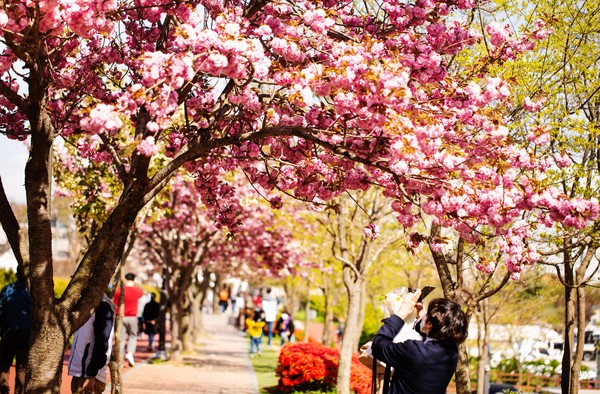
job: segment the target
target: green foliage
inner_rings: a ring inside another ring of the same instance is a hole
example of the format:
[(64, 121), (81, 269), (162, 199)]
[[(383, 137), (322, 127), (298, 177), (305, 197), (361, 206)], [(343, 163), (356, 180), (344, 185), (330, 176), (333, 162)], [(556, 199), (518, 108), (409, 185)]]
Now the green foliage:
[(525, 371), (530, 372), (536, 375), (553, 376), (560, 373), (561, 363), (557, 360), (547, 360), (543, 359), (532, 361), (526, 361), (521, 364), (516, 358), (510, 358), (501, 361), (494, 370), (505, 373), (517, 373), (521, 371)]
[(0, 269), (0, 288), (1, 288), (15, 281), (16, 281), (16, 272), (12, 270)]
[(64, 292), (70, 280), (69, 278), (65, 278), (55, 277), (54, 280), (54, 294), (56, 298), (60, 298)]
[(367, 304), (365, 311), (365, 319), (359, 342), (359, 346), (369, 341), (376, 333), (379, 329), (381, 325), (381, 311), (376, 309), (373, 304)]
[(495, 370), (506, 373), (511, 373), (518, 372), (519, 370), (519, 363), (517, 359), (515, 358), (508, 358), (510, 359), (505, 359), (499, 362), (496, 368), (494, 368)]
[[(70, 279), (68, 278), (54, 277), (54, 295), (57, 299), (61, 297), (68, 284)], [(16, 273), (11, 270), (0, 269), (0, 288), (12, 282), (16, 281)]]

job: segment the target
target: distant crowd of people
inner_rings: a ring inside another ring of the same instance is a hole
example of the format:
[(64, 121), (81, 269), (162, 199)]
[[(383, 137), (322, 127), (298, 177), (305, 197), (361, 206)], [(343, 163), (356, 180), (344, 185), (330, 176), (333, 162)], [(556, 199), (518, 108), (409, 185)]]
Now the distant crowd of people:
[(275, 335), (279, 335), (281, 347), (288, 342), (294, 341), (294, 334), (295, 330), (293, 318), (283, 306), (282, 300), (274, 296), (273, 289), (269, 287), (256, 289), (252, 292), (240, 292), (234, 296), (231, 295), (231, 288), (224, 283), (218, 293), (220, 309), (221, 313), (230, 313), (236, 326), (247, 333), (250, 339), (250, 357), (261, 355), (261, 344), (266, 336), (267, 346), (272, 346)]

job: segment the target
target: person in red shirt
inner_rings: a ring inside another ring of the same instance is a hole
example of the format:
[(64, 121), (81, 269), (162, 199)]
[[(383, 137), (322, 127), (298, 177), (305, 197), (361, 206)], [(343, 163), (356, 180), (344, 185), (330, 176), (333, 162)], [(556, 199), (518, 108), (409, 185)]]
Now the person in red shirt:
[[(135, 353), (137, 343), (138, 327), (138, 301), (144, 294), (143, 289), (135, 284), (135, 274), (128, 272), (125, 276), (124, 297), (123, 301), (124, 311), (123, 325), (121, 328), (121, 342), (120, 355), (122, 356), (125, 350), (125, 331), (128, 337), (127, 344), (127, 352), (124, 357), (131, 367), (135, 365), (133, 354)], [(120, 305), (121, 292), (119, 286), (114, 295), (114, 304)], [(117, 316), (120, 312), (117, 309)]]

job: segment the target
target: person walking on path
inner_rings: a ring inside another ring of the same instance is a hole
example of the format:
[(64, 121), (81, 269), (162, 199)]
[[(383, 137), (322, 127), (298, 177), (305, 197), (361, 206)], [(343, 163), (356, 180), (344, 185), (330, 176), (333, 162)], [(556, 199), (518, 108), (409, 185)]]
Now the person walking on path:
[(25, 375), (32, 317), (31, 302), (30, 296), (22, 269), (17, 267), (17, 281), (5, 286), (0, 292), (0, 394), (9, 394), (9, 371), (15, 357), (16, 361), (15, 394), (21, 394), (25, 392)]
[[(125, 284), (123, 294), (123, 299), (124, 313), (123, 324), (121, 330), (121, 342), (120, 355), (122, 356), (125, 351), (125, 332), (128, 338), (127, 343), (127, 351), (124, 358), (133, 367), (135, 363), (133, 355), (136, 351), (138, 331), (138, 301), (144, 294), (143, 289), (135, 284), (135, 274), (128, 272), (125, 276)], [(120, 305), (121, 292), (119, 286), (114, 295), (114, 304)], [(119, 313), (119, 309), (117, 309), (117, 314)]]
[(148, 349), (151, 353), (153, 350), (153, 340), (156, 333), (156, 323), (159, 316), (160, 308), (160, 304), (156, 300), (156, 293), (151, 293), (150, 300), (143, 308), (142, 318), (144, 323), (144, 331), (148, 336)]
[(74, 335), (68, 365), (68, 374), (72, 376), (71, 389), (72, 394), (87, 393), (101, 394), (105, 391), (108, 372), (108, 364), (112, 348), (114, 333), (114, 326), (116, 306), (108, 296), (104, 295), (96, 310), (84, 325), (78, 329)]
[(266, 289), (266, 294), (262, 300), (262, 308), (264, 312), (265, 319), (267, 328), (267, 333), (268, 337), (267, 346), (271, 346), (274, 330), (274, 325), (277, 318), (278, 306), (278, 302), (276, 298), (272, 295), (272, 290), (270, 287)]
[(261, 310), (255, 313), (254, 318), (249, 318), (246, 320), (247, 332), (250, 338), (250, 357), (254, 357), (255, 353), (259, 356), (261, 355), (261, 351), (260, 347), (262, 340), (263, 329), (265, 326), (264, 314)]
[(221, 310), (221, 313), (225, 313), (225, 312), (228, 308), (231, 291), (227, 284), (223, 284), (221, 289), (218, 293), (220, 310)]

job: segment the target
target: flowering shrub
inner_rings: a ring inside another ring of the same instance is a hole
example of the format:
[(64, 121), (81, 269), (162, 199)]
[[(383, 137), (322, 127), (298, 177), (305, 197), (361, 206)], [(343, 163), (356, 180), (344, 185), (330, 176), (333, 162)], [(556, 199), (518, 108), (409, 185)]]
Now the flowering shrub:
[[(279, 389), (284, 392), (317, 390), (328, 391), (334, 387), (336, 382), (339, 356), (339, 351), (335, 349), (319, 344), (311, 343), (290, 343), (281, 348), (276, 373), (279, 378)], [(352, 391), (358, 394), (369, 394), (371, 390), (371, 371), (359, 362), (357, 356), (353, 355), (351, 368), (350, 387)]]

